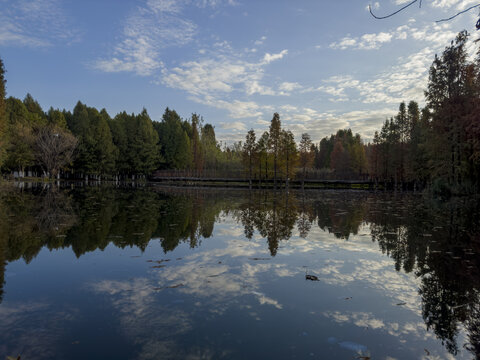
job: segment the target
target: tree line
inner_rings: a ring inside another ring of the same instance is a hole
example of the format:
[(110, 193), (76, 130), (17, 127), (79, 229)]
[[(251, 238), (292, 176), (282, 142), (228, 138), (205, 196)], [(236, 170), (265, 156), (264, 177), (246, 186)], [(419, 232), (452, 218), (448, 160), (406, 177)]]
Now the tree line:
[(214, 126), (204, 122), (201, 116), (194, 114), (188, 119), (182, 119), (175, 111), (167, 107), (160, 121), (153, 121), (145, 108), (138, 114), (122, 112), (112, 118), (105, 109), (98, 110), (79, 101), (71, 111), (50, 108), (46, 113), (37, 101), (28, 93), (23, 100), (13, 97), (6, 98), (5, 70), (0, 58), (0, 168), (3, 174), (16, 172), (19, 177), (30, 176), (40, 176), (85, 179), (113, 178), (118, 179), (146, 177), (156, 170), (174, 169), (187, 171), (191, 174), (200, 175), (207, 169), (213, 170), (240, 169), (241, 156), (239, 144), (228, 146), (217, 141)]
[(434, 60), (430, 68), (423, 110), (415, 101), (400, 103), (398, 114), (385, 121), (381, 129), (376, 131), (372, 141), (367, 143), (350, 129), (342, 129), (315, 144), (308, 133), (303, 133), (298, 145), (291, 131), (282, 128), (279, 113), (274, 113), (269, 129), (258, 137), (253, 129), (249, 130), (243, 142), (236, 142), (229, 146), (217, 141), (214, 127), (194, 112), (189, 119), (183, 119), (172, 109), (166, 108), (161, 121), (152, 121), (145, 108), (140, 114), (119, 113), (112, 119), (105, 109), (99, 110), (78, 102), (72, 111), (53, 109), (44, 112), (38, 102), (29, 94), (22, 100), (12, 97), (6, 98), (4, 68), (0, 58), (0, 167), (3, 173), (16, 171), (21, 176), (27, 174), (42, 174), (53, 177), (60, 176), (71, 178), (132, 178), (149, 176), (155, 171), (162, 175), (248, 178), (251, 183), (273, 182), (276, 188), (281, 180), (287, 187), (290, 180), (321, 179), (369, 180), (384, 187), (419, 189), (430, 187), (443, 194), (479, 192), (480, 188), (480, 67), (480, 55), (473, 61), (468, 60), (466, 48), (468, 34), (464, 30)]
[(468, 60), (466, 48), (468, 34), (463, 30), (440, 55), (436, 56), (430, 68), (428, 84), (425, 94), (425, 106), (422, 110), (416, 101), (400, 104), (397, 115), (386, 120), (380, 130), (376, 131), (372, 142), (365, 144), (358, 133), (354, 135), (350, 129), (338, 130), (336, 134), (322, 139), (318, 144), (314, 144), (307, 133), (303, 134), (297, 148), (291, 132), (280, 129), (279, 115), (274, 113), (269, 132), (264, 132), (257, 142), (253, 128), (248, 132), (243, 148), (243, 163), (249, 178), (264, 179), (282, 177), (287, 181), (295, 176), (303, 182), (308, 171), (310, 177), (325, 179), (368, 179), (387, 188), (420, 189), (428, 187), (438, 193), (445, 195), (453, 193), (471, 193), (480, 191), (480, 55), (473, 61)]

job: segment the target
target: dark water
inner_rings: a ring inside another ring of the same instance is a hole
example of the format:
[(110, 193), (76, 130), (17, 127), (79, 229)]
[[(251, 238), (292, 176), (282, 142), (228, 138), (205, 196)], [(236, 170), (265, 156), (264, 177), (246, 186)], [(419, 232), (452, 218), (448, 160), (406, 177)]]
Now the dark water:
[[(22, 359), (366, 359), (472, 359), (480, 350), (480, 251), (479, 202), (470, 198), (447, 203), (428, 201), (419, 196), (348, 191), (312, 191), (301, 193), (246, 192), (234, 190), (184, 190), (155, 187), (146, 189), (90, 188), (72, 189), (2, 190), (0, 197), (0, 280), (4, 283), (0, 293), (0, 359), (21, 354)], [(318, 281), (306, 280), (306, 274), (317, 277)]]

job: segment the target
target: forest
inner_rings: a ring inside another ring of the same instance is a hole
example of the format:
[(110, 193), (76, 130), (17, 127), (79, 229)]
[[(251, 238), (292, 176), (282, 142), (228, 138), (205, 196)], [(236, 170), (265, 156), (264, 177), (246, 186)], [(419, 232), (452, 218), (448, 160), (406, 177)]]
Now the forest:
[(244, 141), (228, 144), (217, 141), (214, 127), (194, 112), (189, 119), (182, 119), (176, 111), (167, 107), (160, 121), (153, 121), (145, 108), (138, 114), (119, 113), (112, 118), (105, 109), (98, 110), (79, 101), (72, 110), (49, 109), (45, 112), (38, 102), (28, 93), (23, 100), (6, 96), (5, 68), (0, 58), (0, 171), (5, 175), (77, 179), (128, 179), (147, 178), (155, 172), (164, 176), (224, 177), (263, 181), (284, 182), (287, 187), (290, 180), (321, 179), (368, 180), (385, 187), (400, 189), (420, 189), (431, 188), (442, 194), (478, 193), (480, 189), (480, 83), (480, 56), (470, 62), (466, 49), (468, 34), (464, 30), (434, 59), (429, 71), (428, 87), (425, 91), (425, 105), (422, 109), (416, 101), (401, 102), (397, 114), (384, 122), (371, 141), (367, 143), (350, 129), (341, 129), (315, 143), (307, 132), (302, 134), (298, 145), (292, 132), (282, 128), (279, 113), (274, 113), (269, 129), (257, 137), (253, 129), (249, 130)]

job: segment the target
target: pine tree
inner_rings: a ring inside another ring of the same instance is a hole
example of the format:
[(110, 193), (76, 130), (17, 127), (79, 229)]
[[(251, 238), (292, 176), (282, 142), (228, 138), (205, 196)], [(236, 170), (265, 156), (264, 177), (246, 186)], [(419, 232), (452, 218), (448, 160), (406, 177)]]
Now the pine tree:
[(313, 163), (314, 158), (314, 154), (312, 150), (312, 142), (309, 133), (303, 133), (299, 146), (299, 162), (302, 169), (302, 188), (304, 188), (304, 184), (306, 175), (306, 169), (311, 167)]
[(6, 156), (7, 136), (7, 125), (6, 108), (6, 104), (5, 100), (6, 96), (6, 86), (5, 71), (3, 61), (0, 57), (0, 169), (1, 169)]
[(275, 190), (277, 187), (277, 172), (278, 158), (280, 149), (280, 145), (281, 127), (280, 117), (278, 113), (274, 113), (273, 117), (271, 121), (269, 135), (269, 148), (273, 156), (274, 186)]
[(256, 137), (255, 133), (253, 129), (250, 129), (247, 134), (245, 142), (243, 146), (242, 156), (244, 165), (248, 169), (249, 179), (249, 187), (252, 188), (252, 172), (254, 163), (254, 159), (256, 155)]

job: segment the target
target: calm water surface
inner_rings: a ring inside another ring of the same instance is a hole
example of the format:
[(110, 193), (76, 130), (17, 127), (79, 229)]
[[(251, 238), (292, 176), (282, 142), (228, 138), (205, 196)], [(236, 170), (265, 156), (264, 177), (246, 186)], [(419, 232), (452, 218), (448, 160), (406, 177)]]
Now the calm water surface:
[[(21, 354), (22, 359), (403, 359), (473, 359), (480, 353), (480, 241), (478, 200), (466, 199), (443, 203), (424, 200), (421, 196), (347, 191), (317, 191), (281, 193), (229, 190), (186, 190), (158, 187), (129, 189), (91, 187), (62, 189), (2, 190), (0, 197), (0, 310), (0, 359)], [(318, 281), (307, 280), (306, 275), (313, 275)]]

